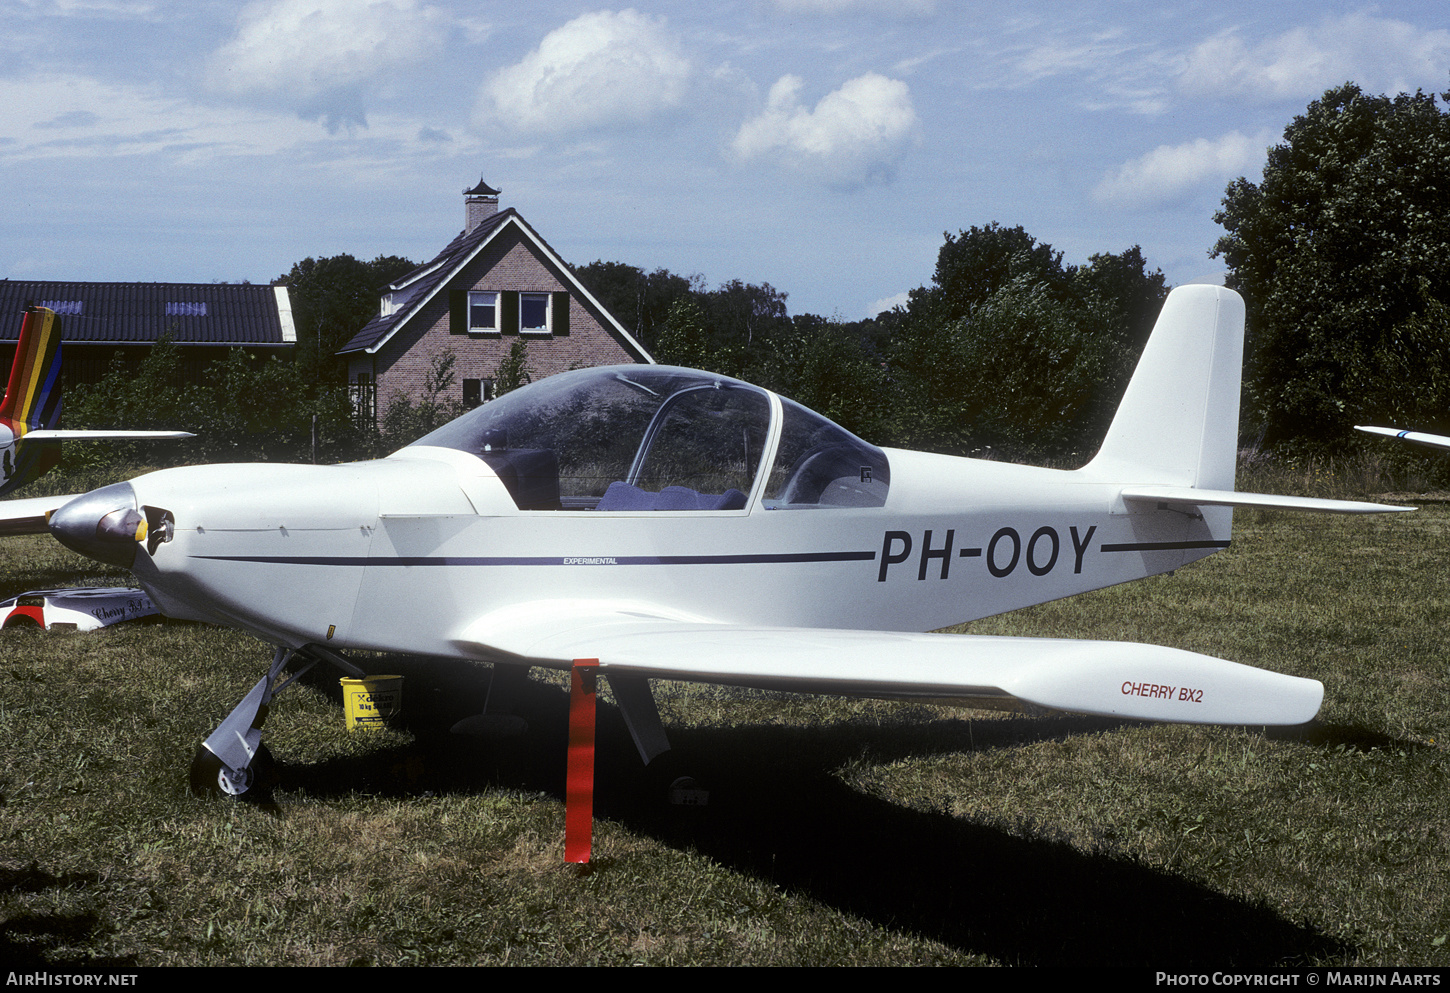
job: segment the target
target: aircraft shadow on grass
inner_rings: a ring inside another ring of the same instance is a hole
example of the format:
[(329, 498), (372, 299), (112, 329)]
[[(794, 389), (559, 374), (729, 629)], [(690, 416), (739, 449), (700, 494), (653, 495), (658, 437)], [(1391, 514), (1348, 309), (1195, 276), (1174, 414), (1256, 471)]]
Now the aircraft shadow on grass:
[[(10, 972), (52, 969), (67, 962), (54, 955), (58, 947), (87, 945), (104, 927), (101, 917), (93, 911), (75, 912), (27, 913), (5, 917), (0, 923), (0, 960)], [(84, 889), (100, 883), (100, 875), (94, 872), (49, 873), (32, 863), (28, 865), (0, 864), (0, 895)], [(87, 968), (135, 967), (134, 957), (85, 957), (84, 962)]]
[[(672, 731), (680, 770), (701, 776), (711, 795), (705, 807), (673, 807), (663, 802), (664, 780), (640, 774), (636, 752), (617, 708), (600, 701), (596, 741), (596, 814), (673, 847), (693, 849), (723, 865), (866, 919), (885, 929), (912, 933), (1010, 964), (1195, 968), (1265, 968), (1352, 957), (1353, 948), (1269, 909), (1140, 864), (1106, 845), (1088, 853), (1050, 835), (1051, 829), (1024, 832), (900, 806), (853, 790), (832, 772), (865, 752), (875, 761), (1007, 747), (1111, 729), (1130, 722), (1081, 717), (977, 722), (946, 720), (880, 725), (850, 722), (811, 727), (748, 725)], [(278, 762), (277, 798), (283, 806), (289, 789), (323, 797), (361, 791), (394, 796), (473, 792), (497, 786), (563, 798), (567, 695), (561, 687), (532, 683), (515, 710), (530, 726), (522, 737), (490, 742), (448, 733), (454, 719), (476, 712), (479, 679), (439, 682), (440, 670), (388, 665), (408, 675), (404, 726), (416, 739), (407, 746), (307, 765)], [(1320, 728), (1332, 740), (1345, 735)]]

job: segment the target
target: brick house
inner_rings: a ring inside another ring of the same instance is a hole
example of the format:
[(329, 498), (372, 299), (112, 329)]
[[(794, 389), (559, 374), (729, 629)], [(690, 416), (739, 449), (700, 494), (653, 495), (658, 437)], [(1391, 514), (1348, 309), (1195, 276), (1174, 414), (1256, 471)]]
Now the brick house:
[(527, 343), (527, 366), (533, 380), (573, 368), (625, 363), (653, 363), (653, 359), (575, 277), (565, 263), (513, 208), (498, 210), (498, 192), (482, 182), (465, 192), (465, 229), (435, 258), (384, 289), (378, 314), (337, 353), (348, 359), (348, 379), (361, 412), (374, 421), (395, 393), (420, 398), (436, 358), (450, 349), (456, 357), (454, 395), (470, 407), (492, 398), (492, 375), (517, 341)]

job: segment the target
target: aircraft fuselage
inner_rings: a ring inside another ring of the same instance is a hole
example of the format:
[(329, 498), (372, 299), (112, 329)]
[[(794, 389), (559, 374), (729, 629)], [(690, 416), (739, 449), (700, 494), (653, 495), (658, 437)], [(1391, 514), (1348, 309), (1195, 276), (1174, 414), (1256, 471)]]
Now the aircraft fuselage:
[(134, 572), (165, 614), (237, 626), (269, 642), (470, 657), (481, 653), (463, 634), (481, 616), (543, 599), (608, 600), (667, 606), (682, 618), (782, 626), (917, 631), (933, 629), (1173, 569), (1226, 545), (1230, 510), (1208, 509), (1215, 522), (1169, 510), (1127, 512), (1113, 486), (1068, 472), (892, 450), (892, 487), (884, 507), (780, 510), (753, 505), (725, 511), (520, 511), (486, 464), (461, 452), (407, 448), (390, 459), (333, 467), (258, 465), (179, 468), (133, 479), (137, 506), (163, 508), (175, 517), (169, 540), (137, 555)]

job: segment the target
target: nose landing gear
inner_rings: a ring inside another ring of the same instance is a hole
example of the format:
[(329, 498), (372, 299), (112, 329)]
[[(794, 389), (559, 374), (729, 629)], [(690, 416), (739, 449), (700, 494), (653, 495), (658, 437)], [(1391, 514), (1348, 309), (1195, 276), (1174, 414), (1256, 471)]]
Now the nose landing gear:
[(226, 765), (204, 745), (199, 746), (190, 766), (189, 783), (192, 794), (199, 797), (220, 796), (239, 798), (251, 794), (271, 780), (275, 764), (265, 744), (259, 744), (248, 765), (238, 769)]
[[(296, 651), (278, 647), (267, 675), (256, 684), (220, 725), (198, 748), (190, 767), (189, 777), (190, 791), (197, 796), (254, 797), (271, 783), (274, 764), (270, 753), (261, 741), (261, 729), (273, 698), (322, 658), (353, 676), (361, 676), (362, 672), (334, 652), (310, 648)], [(283, 670), (294, 657), (306, 659), (306, 664), (288, 678), (282, 679)]]

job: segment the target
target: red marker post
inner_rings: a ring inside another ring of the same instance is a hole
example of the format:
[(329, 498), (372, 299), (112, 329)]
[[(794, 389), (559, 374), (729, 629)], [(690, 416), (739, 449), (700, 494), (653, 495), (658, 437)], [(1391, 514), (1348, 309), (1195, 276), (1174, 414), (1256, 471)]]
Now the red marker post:
[(597, 659), (575, 659), (571, 672), (570, 706), (566, 790), (565, 857), (569, 863), (586, 863), (590, 861), (592, 840), (592, 813), (594, 766)]

